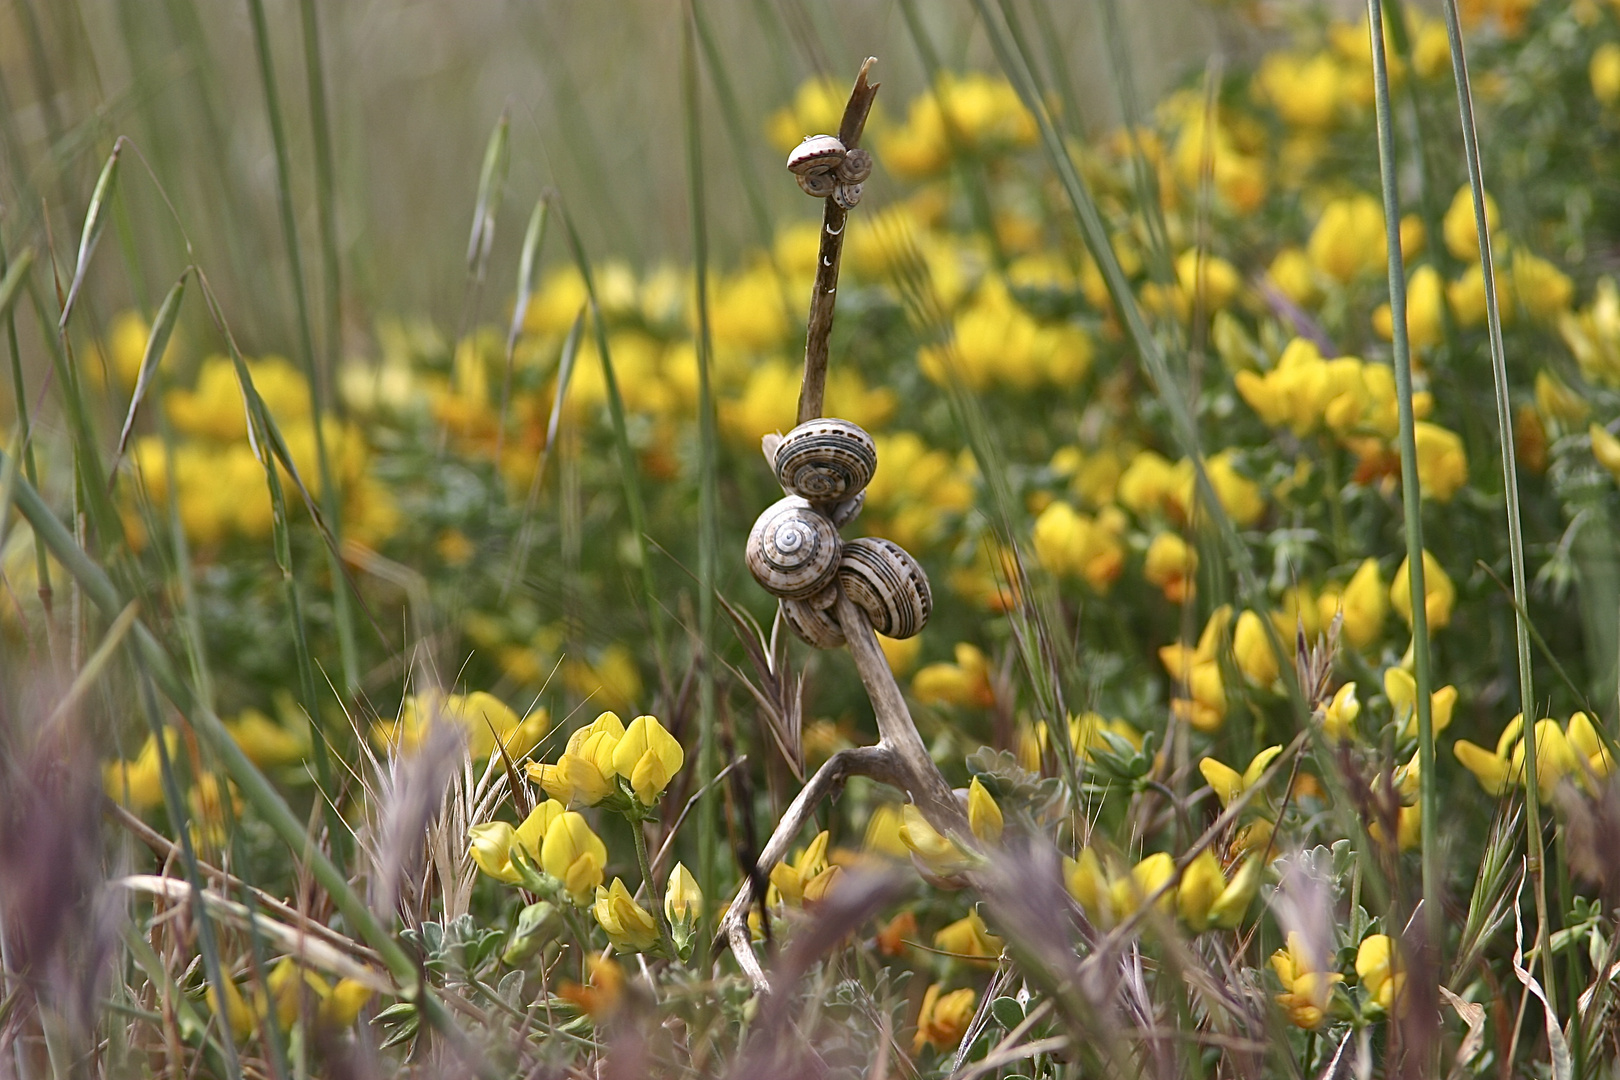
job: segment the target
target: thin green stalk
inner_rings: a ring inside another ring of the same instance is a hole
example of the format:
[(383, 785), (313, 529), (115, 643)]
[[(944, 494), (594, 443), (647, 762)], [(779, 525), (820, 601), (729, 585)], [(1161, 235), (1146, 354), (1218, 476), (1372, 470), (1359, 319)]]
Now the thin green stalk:
[(320, 501), (334, 544), (327, 554), (332, 581), (333, 612), (338, 640), (344, 695), (351, 698), (358, 688), (360, 679), (350, 596), (347, 592), (341, 554), (342, 540), (341, 501), (331, 468), (323, 427), (326, 371), (318, 364), (308, 303), (305, 278), (292, 195), (288, 149), (275, 76), (263, 0), (247, 0), (277, 168), (278, 207), (295, 304), (300, 352), (309, 389), (312, 425), (321, 490)]
[(688, 0), (687, 6), (720, 107), (720, 111), (736, 160), (736, 175), (741, 182), (759, 244), (767, 253), (773, 249), (774, 227), (758, 175), (753, 167), (754, 157), (749, 152), (754, 143), (749, 134), (719, 46), (703, 13), (701, 0)]
[[(34, 257), (32, 248), (25, 248), (14, 264), (9, 265), (5, 244), (0, 239), (0, 311), (4, 315), (9, 353), (16, 414), (22, 449), (23, 472), (30, 484), (38, 486), (38, 476), (26, 390), (16, 329), (14, 307), (21, 293), (21, 285), (31, 268)], [(41, 546), (35, 544), (37, 587), (47, 623), (52, 619), (52, 590), (48, 555)]]
[(651, 909), (659, 931), (660, 941), (668, 958), (675, 958), (680, 955), (675, 947), (668, 922), (652, 871), (642, 821), (632, 818), (630, 822), (637, 859), (647, 902)]
[(341, 266), (337, 237), (335, 174), (318, 11), (314, 0), (300, 0), (300, 8), (316, 182), (315, 188), (322, 259), (326, 354), (335, 365), (342, 357), (341, 322)]
[(652, 631), (660, 684), (668, 697), (671, 675), (663, 626), (658, 614), (661, 607), (652, 577), (646, 534), (645, 509), (639, 483), (635, 455), (629, 439), (623, 401), (612, 362), (607, 330), (594, 285), (590, 264), (570, 214), (563, 208), (562, 218), (570, 246), (585, 285), (600, 359), (628, 514), (640, 572), (648, 621)]
[(1444, 924), (1441, 908), (1438, 847), (1439, 823), (1431, 701), (1433, 686), (1426, 607), (1426, 587), (1423, 561), (1424, 549), (1412, 395), (1411, 359), (1407, 329), (1406, 277), (1400, 243), (1400, 212), (1390, 106), (1389, 83), (1380, 0), (1368, 0), (1381, 182), (1385, 220), (1394, 366), (1398, 401), (1404, 528), (1408, 562), (1419, 744), (1422, 888), (1430, 949), (1440, 950)]
[(1467, 171), (1473, 205), (1485, 291), (1486, 310), (1501, 455), (1515, 614), (1515, 633), (1521, 708), (1524, 726), (1526, 813), (1530, 873), (1537, 912), (1537, 935), (1535, 946), (1543, 956), (1543, 981), (1551, 1010), (1557, 1011), (1551, 950), (1546, 948), (1549, 926), (1544, 875), (1545, 850), (1541, 819), (1535, 706), (1527, 613), (1527, 584), (1510, 400), (1498, 297), (1496, 293), (1493, 248), (1486, 212), (1485, 191), (1468, 70), (1456, 0), (1445, 0), (1444, 7)]
[[(683, 42), (683, 94), (685, 106), (688, 181), (693, 237), (693, 261), (697, 323), (699, 461), (698, 602), (699, 724), (698, 781), (701, 795), (698, 806), (699, 884), (705, 896), (719, 896), (719, 865), (718, 793), (711, 789), (717, 765), (715, 682), (710, 653), (718, 570), (718, 452), (711, 371), (712, 350), (707, 283), (709, 258), (697, 67), (693, 44), (694, 29), (701, 33), (697, 0), (691, 0)], [(711, 74), (718, 79), (722, 77), (714, 58), (710, 60)], [(709, 935), (699, 934), (700, 948), (708, 950)]]

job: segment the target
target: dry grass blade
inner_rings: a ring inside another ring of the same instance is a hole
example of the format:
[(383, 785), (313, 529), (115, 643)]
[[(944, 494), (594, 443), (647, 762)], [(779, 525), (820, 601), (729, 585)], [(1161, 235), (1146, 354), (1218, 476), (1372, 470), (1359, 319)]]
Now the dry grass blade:
[(101, 171), (90, 200), (80, 238), (74, 272), (57, 324), (58, 331), (65, 331), (81, 290), (93, 256), (105, 225), (105, 215), (108, 201), (112, 196), (125, 141), (121, 136), (115, 143), (113, 150)]
[(188, 267), (167, 294), (154, 318), (126, 415), (108, 473), (115, 477), (120, 462), (126, 450), (140, 406), (144, 400), (158, 366), (163, 358), (179, 316), (186, 283), (192, 270)]

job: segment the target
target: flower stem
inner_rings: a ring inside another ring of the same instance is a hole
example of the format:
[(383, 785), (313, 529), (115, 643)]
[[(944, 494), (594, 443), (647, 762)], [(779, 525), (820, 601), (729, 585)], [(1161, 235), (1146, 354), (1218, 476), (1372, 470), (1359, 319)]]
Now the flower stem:
[(672, 959), (678, 958), (679, 954), (675, 947), (668, 922), (660, 902), (652, 871), (642, 823), (639, 816), (626, 815), (630, 819), (638, 864), (642, 877), (642, 885), (658, 927), (662, 946), (666, 955)]

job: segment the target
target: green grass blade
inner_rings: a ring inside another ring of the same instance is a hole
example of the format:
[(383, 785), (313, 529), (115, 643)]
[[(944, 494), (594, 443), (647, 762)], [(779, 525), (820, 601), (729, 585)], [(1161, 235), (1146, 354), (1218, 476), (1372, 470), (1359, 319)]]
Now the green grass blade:
[(1503, 475), (1515, 615), (1515, 637), (1524, 730), (1526, 818), (1533, 892), (1538, 918), (1536, 945), (1544, 963), (1544, 986), (1549, 998), (1549, 1008), (1557, 1011), (1551, 950), (1546, 947), (1549, 929), (1544, 876), (1545, 851), (1541, 819), (1537, 767), (1538, 748), (1533, 729), (1538, 717), (1534, 699), (1528, 626), (1524, 550), (1511, 411), (1492, 246), (1468, 68), (1456, 0), (1445, 0), (1444, 8), (1466, 167), (1472, 196), (1483, 281)]
[(76, 265), (66, 300), (63, 305), (58, 324), (58, 331), (65, 331), (105, 224), (105, 210), (112, 193), (124, 144), (120, 137), (102, 169), (96, 184), (87, 210), (78, 248)]
[[(689, 201), (690, 205), (697, 333), (699, 458), (698, 595), (699, 737), (697, 784), (704, 794), (698, 803), (699, 884), (705, 896), (719, 896), (720, 832), (718, 825), (718, 794), (711, 783), (717, 769), (716, 690), (711, 652), (718, 571), (718, 446), (711, 370), (712, 350), (708, 288), (709, 255), (698, 77), (694, 38), (702, 35), (698, 0), (692, 0), (683, 31), (682, 74)], [(710, 60), (711, 75), (718, 83), (724, 77), (714, 58)], [(697, 939), (707, 947), (709, 934), (699, 934)]]
[(180, 312), (186, 284), (191, 272), (189, 266), (165, 297), (153, 321), (126, 417), (121, 430), (110, 471), (115, 473), (127, 447), (139, 407), (145, 397), (152, 378), (165, 352)]
[(323, 426), (326, 383), (333, 374), (318, 363), (308, 305), (306, 282), (292, 196), (289, 156), (263, 0), (247, 0), (260, 76), (276, 160), (278, 209), (294, 299), (300, 353), (309, 388), (313, 437), (321, 486), (322, 508), (334, 541), (328, 556), (333, 584), (333, 612), (338, 640), (345, 697), (353, 696), (359, 685), (359, 670), (350, 598), (344, 586), (345, 575), (341, 555), (341, 499), (330, 465)]
[(736, 175), (741, 182), (758, 244), (766, 253), (772, 250), (775, 231), (758, 173), (753, 166), (755, 158), (750, 152), (757, 140), (749, 136), (736, 93), (711, 27), (703, 12), (702, 0), (688, 0), (686, 7), (697, 34), (706, 67), (720, 105), (721, 116), (736, 159)]
[(319, 14), (314, 0), (300, 0), (299, 8), (302, 30), (316, 182), (315, 187), (321, 255), (325, 326), (324, 339), (326, 354), (334, 366), (342, 360), (342, 280), (336, 209), (336, 186), (331, 127), (328, 110)]
[(550, 197), (543, 194), (537, 201), (528, 221), (521, 250), (516, 293), (505, 345), (505, 363), (502, 386), (500, 412), (495, 459), (501, 460), (508, 420), (517, 342), (522, 333), (528, 309), (534, 293), (538, 257), (543, 245), (549, 214)]
[(660, 683), (668, 697), (671, 676), (664, 630), (659, 614), (661, 604), (653, 581), (646, 534), (646, 516), (634, 451), (629, 440), (623, 401), (613, 367), (607, 331), (595, 288), (589, 260), (570, 215), (563, 208), (562, 219), (570, 248), (584, 282), (603, 374), (609, 411), (626, 503), (643, 589), (643, 601), (653, 638)]
[[(23, 474), (36, 488), (39, 481), (32, 436), (32, 430), (14, 310), (34, 260), (33, 248), (25, 248), (14, 263), (9, 261), (4, 244), (0, 241), (0, 316), (4, 320), (10, 363), (14, 398)], [(51, 620), (53, 609), (50, 566), (47, 554), (39, 545), (35, 545), (36, 569), (38, 592), (47, 621)], [(4, 535), (4, 520), (10, 504), (10, 489), (8, 485), (5, 502), (0, 504), (0, 536)]]
[(1440, 950), (1443, 940), (1438, 840), (1439, 822), (1432, 714), (1430, 696), (1434, 690), (1426, 607), (1426, 591), (1423, 561), (1424, 549), (1412, 390), (1411, 357), (1407, 331), (1406, 275), (1400, 241), (1400, 211), (1381, 0), (1368, 0), (1382, 199), (1385, 221), (1394, 367), (1398, 401), (1403, 521), (1408, 563), (1419, 745), (1420, 779), (1422, 889), (1430, 949)]
[(468, 273), (475, 283), (482, 284), (495, 234), (495, 224), (504, 195), (505, 182), (509, 164), (510, 115), (503, 110), (487, 142), (481, 167), (474, 216), (466, 257)]

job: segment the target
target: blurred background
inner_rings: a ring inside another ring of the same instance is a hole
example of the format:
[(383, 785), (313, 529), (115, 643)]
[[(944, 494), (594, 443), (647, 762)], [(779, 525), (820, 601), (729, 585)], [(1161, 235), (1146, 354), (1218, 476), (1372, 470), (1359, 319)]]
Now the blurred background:
[[(624, 0), (610, 4), (420, 0), (267, 0), (265, 8), (289, 149), (294, 208), (313, 304), (322, 293), (305, 34), (317, 32), (334, 146), (335, 210), (347, 351), (363, 350), (376, 315), (404, 311), (427, 315), (447, 331), (469, 318), (465, 256), (484, 148), (503, 109), (511, 118), (510, 166), (481, 315), (496, 318), (514, 279), (524, 221), (542, 189), (559, 191), (595, 257), (620, 257), (641, 268), (687, 257), (689, 226), (681, 132), (681, 4), (670, 0)], [(97, 274), (87, 300), (102, 315), (133, 303), (149, 311), (186, 263), (186, 242), (222, 297), (245, 348), (292, 352), (294, 319), (277, 207), (277, 174), (248, 4), (240, 0), (10, 0), (0, 4), (0, 218), (9, 237), (28, 235), (41, 214), (49, 215), (58, 263), (69, 265), (95, 177), (118, 135), (133, 139), (127, 168), (154, 176), (120, 182), (117, 242), (133, 274)], [(735, 100), (734, 121), (750, 139), (741, 162), (710, 75), (703, 90), (712, 243), (723, 266), (758, 236), (743, 208), (738, 167), (755, 171), (775, 222), (788, 223), (815, 212), (781, 171), (781, 153), (765, 136), (768, 120), (811, 75), (847, 85), (864, 55), (878, 56), (878, 124), (896, 120), (925, 81), (918, 51), (898, 3), (705, 0), (706, 57), (718, 58)], [(1268, 14), (1195, 0), (1130, 0), (1116, 6), (1138, 96), (1149, 103), (1178, 81), (1199, 76), (1212, 55), (1238, 61), (1254, 49)], [(1062, 50), (1077, 82), (1084, 128), (1097, 132), (1122, 115), (1099, 1), (1038, 7), (1048, 47)], [(917, 4), (924, 31), (948, 69), (995, 68), (970, 2)], [(881, 164), (869, 194), (881, 206), (886, 185)]]

